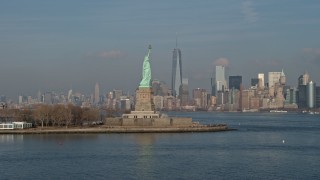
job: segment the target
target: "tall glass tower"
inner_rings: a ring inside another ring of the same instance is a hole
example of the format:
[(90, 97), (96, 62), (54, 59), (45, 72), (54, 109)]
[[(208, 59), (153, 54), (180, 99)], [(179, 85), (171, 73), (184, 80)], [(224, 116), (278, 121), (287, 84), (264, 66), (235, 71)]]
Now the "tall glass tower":
[(94, 99), (94, 103), (97, 104), (100, 102), (100, 98), (99, 85), (97, 82), (95, 86)]
[(174, 97), (178, 97), (180, 95), (179, 93), (179, 89), (182, 84), (182, 72), (181, 55), (181, 51), (178, 47), (177, 49), (177, 45), (176, 43), (176, 47), (173, 51), (172, 75), (172, 93)]
[(223, 91), (227, 88), (226, 85), (227, 87), (225, 76), (225, 67), (223, 66), (216, 66), (215, 69), (215, 94), (216, 96), (218, 91)]
[(235, 88), (234, 89), (240, 90), (240, 89), (242, 82), (242, 76), (229, 76), (229, 89)]
[(316, 91), (316, 85), (317, 84), (313, 83), (313, 81), (310, 81), (307, 85), (307, 104), (308, 108), (315, 108), (315, 104), (316, 96), (315, 91), (316, 93), (315, 89)]

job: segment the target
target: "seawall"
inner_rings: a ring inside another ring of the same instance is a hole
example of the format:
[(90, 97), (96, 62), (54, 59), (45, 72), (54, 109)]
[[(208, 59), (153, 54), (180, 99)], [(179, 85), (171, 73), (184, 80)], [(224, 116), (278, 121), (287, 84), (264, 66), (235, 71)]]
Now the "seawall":
[(179, 127), (138, 127), (130, 126), (132, 127), (116, 126), (103, 127), (85, 128), (59, 128), (51, 129), (32, 128), (28, 129), (10, 130), (0, 130), (0, 134), (75, 134), (98, 133), (176, 133), (199, 132), (217, 132), (234, 130), (236, 129), (230, 129), (225, 125), (204, 126), (200, 125), (201, 126)]

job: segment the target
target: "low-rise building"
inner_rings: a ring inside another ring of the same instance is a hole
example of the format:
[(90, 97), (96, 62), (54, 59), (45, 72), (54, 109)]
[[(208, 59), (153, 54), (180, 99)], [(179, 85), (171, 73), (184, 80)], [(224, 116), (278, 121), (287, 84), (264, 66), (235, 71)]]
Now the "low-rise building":
[(30, 128), (32, 127), (32, 123), (22, 122), (13, 122), (11, 123), (1, 123), (0, 125), (0, 129), (21, 129)]

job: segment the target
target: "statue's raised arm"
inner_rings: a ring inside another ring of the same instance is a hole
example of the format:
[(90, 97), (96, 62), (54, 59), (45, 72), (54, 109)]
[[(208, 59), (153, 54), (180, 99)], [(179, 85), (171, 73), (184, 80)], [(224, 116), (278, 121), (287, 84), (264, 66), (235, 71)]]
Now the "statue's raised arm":
[(148, 55), (146, 56), (150, 57), (152, 47), (150, 46), (152, 45), (149, 45), (148, 50)]

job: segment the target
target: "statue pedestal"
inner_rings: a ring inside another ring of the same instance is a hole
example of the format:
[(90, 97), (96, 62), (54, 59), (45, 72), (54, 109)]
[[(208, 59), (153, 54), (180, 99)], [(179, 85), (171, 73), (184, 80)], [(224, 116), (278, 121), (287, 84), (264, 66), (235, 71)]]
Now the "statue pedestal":
[(150, 87), (139, 87), (139, 88), (136, 92), (136, 96), (135, 111), (154, 111), (154, 107), (153, 98), (152, 88)]
[(155, 113), (154, 107), (153, 98), (152, 88), (148, 87), (139, 87), (139, 88), (136, 92), (136, 96), (135, 111), (131, 111), (131, 113), (129, 114), (124, 114), (121, 116), (125, 119), (133, 119), (131, 118), (138, 119), (146, 119), (159, 118), (160, 116), (160, 114), (159, 113)]

